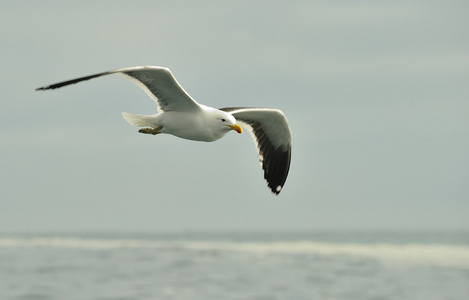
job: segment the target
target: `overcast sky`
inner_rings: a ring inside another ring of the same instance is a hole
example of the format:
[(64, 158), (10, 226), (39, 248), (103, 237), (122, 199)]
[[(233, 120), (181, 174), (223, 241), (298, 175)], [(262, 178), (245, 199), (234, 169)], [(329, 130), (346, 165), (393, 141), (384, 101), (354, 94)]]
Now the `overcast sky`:
[[(78, 231), (293, 230), (362, 229), (366, 230), (469, 229), (469, 1), (38, 1), (37, 1), (1, 1), (1, 34), (0, 183), (0, 232), (29, 231)], [(237, 135), (234, 131), (215, 143), (192, 142), (167, 135), (141, 135), (121, 117), (120, 112), (156, 114), (156, 105), (135, 85), (119, 76), (109, 76), (51, 91), (33, 91), (37, 87), (98, 72), (138, 65), (159, 65), (169, 67), (188, 93), (200, 103), (215, 107), (238, 106), (275, 107), (283, 110), (290, 122), (293, 138), (292, 161), (289, 177), (280, 196), (274, 196), (266, 186), (250, 134)]]

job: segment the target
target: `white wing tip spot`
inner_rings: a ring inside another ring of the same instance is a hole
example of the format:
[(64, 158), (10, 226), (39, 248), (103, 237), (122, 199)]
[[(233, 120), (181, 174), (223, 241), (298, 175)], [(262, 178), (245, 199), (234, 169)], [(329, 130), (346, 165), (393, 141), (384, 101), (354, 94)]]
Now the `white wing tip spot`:
[(278, 185), (276, 188), (276, 192), (280, 192), (282, 190), (282, 186)]

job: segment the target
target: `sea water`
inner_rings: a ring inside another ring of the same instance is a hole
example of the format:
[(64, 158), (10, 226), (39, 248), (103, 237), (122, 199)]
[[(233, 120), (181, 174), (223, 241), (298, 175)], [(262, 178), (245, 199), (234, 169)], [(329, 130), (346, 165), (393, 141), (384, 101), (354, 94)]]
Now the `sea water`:
[(342, 232), (300, 233), (289, 232), (285, 233), (215, 233), (129, 234), (4, 234), (0, 236), (0, 300), (53, 299), (67, 300), (156, 299), (188, 299), (192, 300), (223, 299), (289, 299), (293, 300), (314, 299), (407, 299), (412, 300), (453, 299), (462, 300), (469, 299), (469, 233), (459, 232), (436, 233)]

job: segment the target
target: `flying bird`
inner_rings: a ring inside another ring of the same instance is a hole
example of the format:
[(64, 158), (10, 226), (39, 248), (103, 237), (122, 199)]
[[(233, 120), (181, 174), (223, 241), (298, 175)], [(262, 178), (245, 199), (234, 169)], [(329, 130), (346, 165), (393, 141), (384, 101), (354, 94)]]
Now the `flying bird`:
[(291, 156), (291, 131), (287, 120), (283, 112), (277, 109), (270, 108), (232, 107), (217, 109), (197, 103), (181, 86), (168, 68), (157, 66), (136, 66), (138, 67), (123, 68), (91, 75), (41, 87), (35, 90), (42, 90), (55, 89), (72, 84), (106, 75), (118, 73), (133, 81), (143, 89), (157, 104), (159, 113), (152, 115), (139, 115), (127, 113), (121, 113), (126, 121), (132, 125), (143, 127), (138, 131), (141, 133), (155, 135), (162, 133), (170, 134), (184, 139), (209, 142), (216, 141), (232, 130), (242, 134), (242, 128), (237, 124), (238, 122), (249, 129), (255, 142), (267, 185), (274, 194), (279, 194), (283, 187), (289, 171)]

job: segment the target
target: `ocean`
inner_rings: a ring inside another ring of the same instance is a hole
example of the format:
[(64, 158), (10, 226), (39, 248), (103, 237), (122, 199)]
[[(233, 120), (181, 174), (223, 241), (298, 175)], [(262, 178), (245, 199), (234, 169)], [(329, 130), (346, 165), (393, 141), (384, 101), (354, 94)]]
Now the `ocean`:
[(469, 299), (469, 232), (463, 232), (335, 232), (233, 233), (165, 233), (39, 234), (0, 234), (0, 300), (59, 300), (107, 300), (148, 299), (200, 300), (217, 299), (301, 300), (312, 299), (344, 299), (375, 300), (400, 299), (418, 300), (447, 299), (464, 300)]

